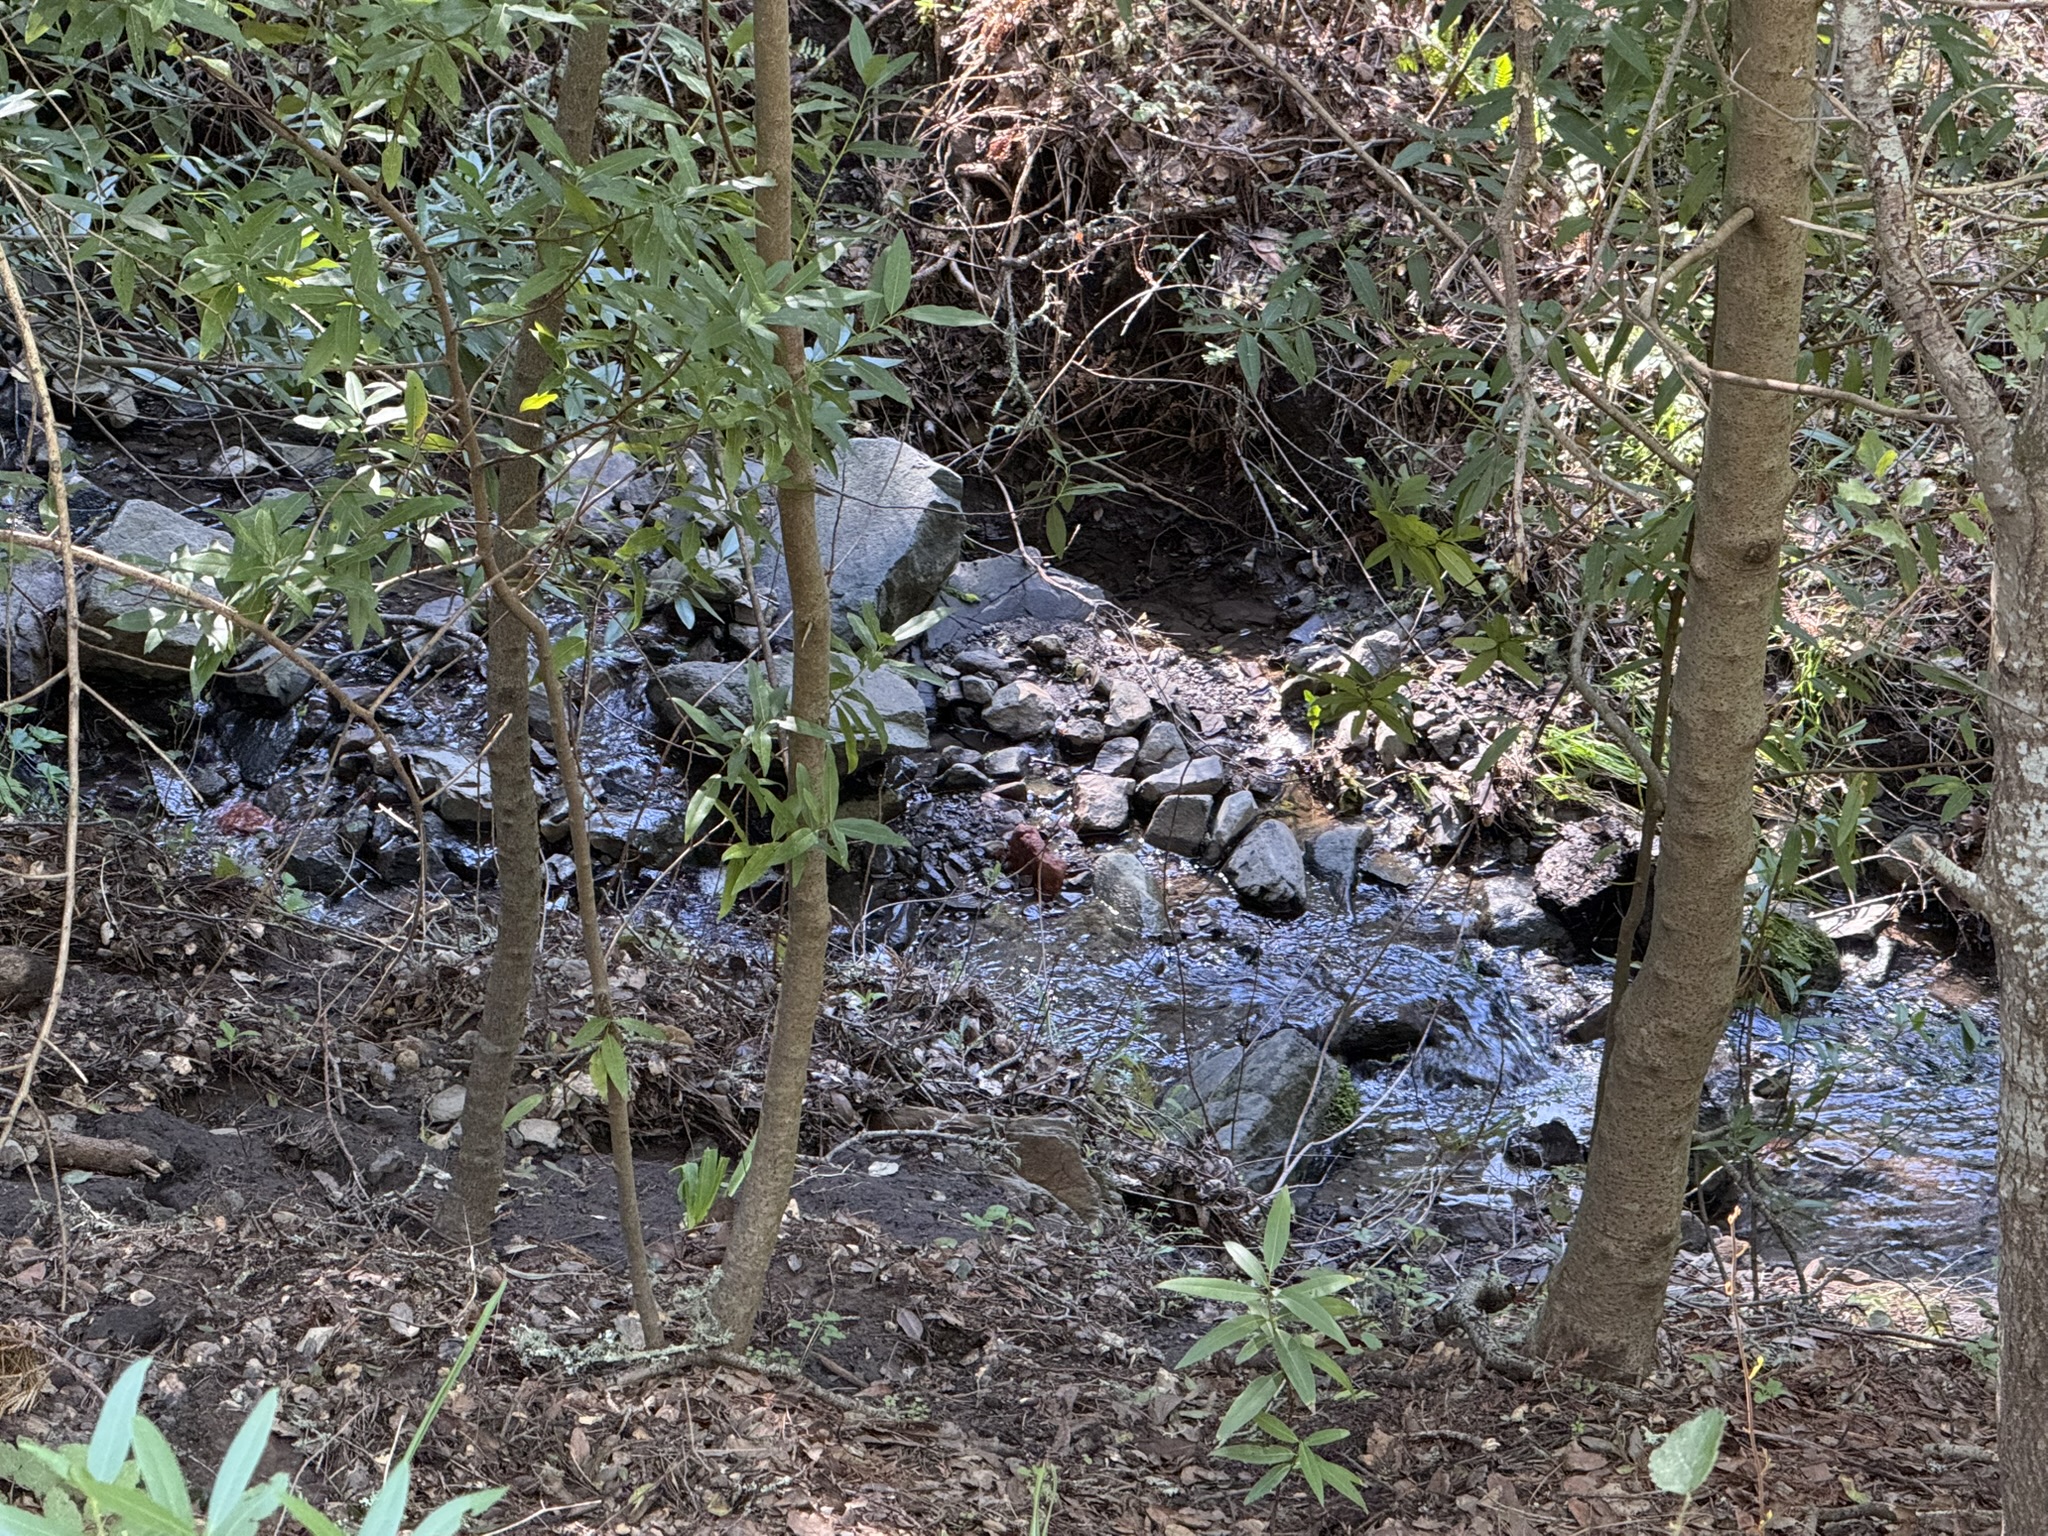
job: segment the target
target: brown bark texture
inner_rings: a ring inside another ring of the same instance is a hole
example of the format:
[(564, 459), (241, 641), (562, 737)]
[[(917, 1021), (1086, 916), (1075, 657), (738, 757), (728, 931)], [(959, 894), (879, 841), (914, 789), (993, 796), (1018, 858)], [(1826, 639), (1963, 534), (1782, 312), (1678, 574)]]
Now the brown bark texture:
[[(1766, 723), (1765, 654), (1774, 619), (1784, 512), (1792, 487), (1793, 397), (1721, 379), (1713, 388), (1696, 498), (1692, 565), (1672, 692), (1672, 738), (1652, 932), (1643, 965), (1609, 1028), (1584, 1196), (1531, 1336), (1536, 1355), (1605, 1376), (1638, 1379), (1651, 1368), (1673, 1258), (1699, 1095), (1737, 987), (1746, 878), (1754, 852), (1753, 760)], [(1723, 216), (1748, 207), (1754, 216), (1721, 246), (1716, 264), (1714, 367), (1750, 377), (1791, 378), (1799, 345), (1806, 234), (1789, 220), (1809, 218), (1815, 115), (1815, 8), (1801, 0), (1734, 0), (1730, 7), (1732, 71)]]
[(1914, 165), (1895, 113), (1880, 10), (1873, 0), (1840, 0), (1837, 11), (1843, 93), (1851, 115), (1851, 136), (1871, 191), (1875, 250), (1887, 298), (1954, 414), (1991, 520), (1993, 562), (1989, 664), (1983, 697), (1993, 739), (1994, 789), (1981, 862), (1973, 872), (1928, 849), (1933, 870), (1984, 916), (1993, 930), (2000, 980), (2001, 1093), (1998, 1131), (1999, 1263), (1999, 1433), (2003, 1529), (2014, 1536), (2048, 1536), (2048, 392), (2037, 385), (2016, 419), (1981, 370), (1921, 265), (1913, 186)]
[[(733, 1225), (712, 1307), (737, 1345), (751, 1337), (765, 1295), (767, 1276), (793, 1179), (814, 1028), (823, 990), (831, 916), (827, 889), (828, 857), (822, 843), (800, 858), (793, 872), (778, 996), (751, 1169), (740, 1189)], [(790, 585), (794, 635), (791, 708), (795, 719), (816, 729), (789, 735), (784, 753), (793, 786), (806, 782), (820, 792), (831, 769), (823, 733), (830, 705), (830, 596), (816, 534), (814, 469), (807, 442), (795, 441), (788, 446), (778, 496), (780, 536)], [(794, 255), (793, 153), (788, 0), (756, 0), (754, 49), (757, 172), (773, 181), (758, 192), (756, 250), (766, 265), (789, 264)], [(793, 404), (803, 388), (804, 346), (800, 328), (778, 327), (778, 357), (790, 380)]]
[[(541, 938), (544, 890), (538, 808), (532, 782), (528, 695), (532, 684), (531, 636), (513, 605), (493, 598), (487, 605), (486, 664), (493, 841), (499, 886), (498, 929), (472, 1054), (454, 1184), (436, 1220), (443, 1235), (488, 1250), (491, 1222), (505, 1178), (504, 1118), (530, 1003), (533, 970)], [(519, 409), (545, 380), (551, 364), (534, 331), (559, 329), (566, 295), (558, 289), (539, 301), (513, 345), (513, 358), (496, 397), (496, 410), (517, 450), (498, 461), (490, 520), (480, 536), (491, 541), (490, 563), (516, 581), (525, 562), (520, 533), (536, 525), (543, 488), (538, 454), (544, 440), (539, 412)], [(601, 86), (609, 55), (608, 18), (589, 16), (570, 37), (556, 91), (555, 129), (574, 160), (587, 161), (596, 130)]]

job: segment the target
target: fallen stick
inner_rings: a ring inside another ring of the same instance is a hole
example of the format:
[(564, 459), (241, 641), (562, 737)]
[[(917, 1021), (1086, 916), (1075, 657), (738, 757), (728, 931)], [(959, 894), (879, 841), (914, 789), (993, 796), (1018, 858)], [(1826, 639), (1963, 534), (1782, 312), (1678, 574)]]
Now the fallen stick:
[(117, 1176), (140, 1175), (154, 1180), (170, 1167), (150, 1148), (137, 1142), (90, 1137), (74, 1132), (17, 1125), (15, 1138), (0, 1146), (0, 1173), (11, 1173), (33, 1162), (46, 1167), (52, 1160), (59, 1171), (80, 1170)]

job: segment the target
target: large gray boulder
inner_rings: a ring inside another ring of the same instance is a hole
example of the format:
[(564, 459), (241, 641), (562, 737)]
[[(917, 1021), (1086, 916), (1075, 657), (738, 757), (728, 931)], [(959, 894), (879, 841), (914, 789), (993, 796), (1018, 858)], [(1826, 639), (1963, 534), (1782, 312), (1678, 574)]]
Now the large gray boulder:
[[(872, 603), (885, 629), (895, 629), (933, 605), (959, 560), (964, 532), (960, 477), (914, 447), (894, 438), (854, 438), (839, 450), (834, 470), (820, 470), (816, 517), (819, 548), (828, 576), (835, 631), (849, 633), (848, 618)], [(772, 541), (756, 571), (757, 586), (781, 623), (776, 632), (779, 644), (788, 644), (788, 577), (779, 540)], [(774, 527), (774, 508), (764, 505), (764, 518)]]
[(1224, 865), (1223, 875), (1245, 905), (1264, 911), (1285, 915), (1301, 912), (1308, 902), (1307, 875), (1301, 849), (1291, 830), (1279, 821), (1264, 821), (1246, 833)]
[(1285, 1027), (1245, 1047), (1213, 1048), (1196, 1055), (1186, 1080), (1171, 1091), (1169, 1102), (1194, 1114), (1238, 1164), (1248, 1183), (1270, 1180), (1292, 1142), (1302, 1145), (1324, 1134), (1340, 1089), (1350, 1081), (1350, 1069), (1326, 1055), (1304, 1033)]
[(896, 671), (882, 668), (859, 670), (835, 701), (834, 741), (851, 738), (862, 752), (870, 754), (880, 751), (922, 751), (931, 745), (924, 703), (915, 684)]
[[(199, 626), (188, 618), (159, 630), (152, 648), (148, 630), (120, 627), (148, 610), (172, 608), (175, 601), (161, 589), (97, 568), (81, 568), (79, 584), (81, 662), (86, 670), (171, 686), (184, 684), (201, 638)], [(108, 556), (154, 571), (186, 552), (203, 550), (223, 542), (219, 533), (163, 504), (138, 499), (125, 502), (91, 547)], [(191, 582), (195, 590), (215, 598), (219, 594), (210, 580)]]
[(1499, 981), (1466, 972), (1446, 958), (1406, 945), (1390, 945), (1372, 957), (1363, 978), (1324, 978), (1324, 984), (1333, 994), (1327, 1046), (1332, 1055), (1357, 1063), (1388, 1061), (1413, 1054), (1416, 1075), (1426, 1084), (1511, 1089), (1532, 1080), (1544, 1070), (1544, 1050), (1526, 1012)]
[(715, 721), (723, 717), (728, 724), (743, 724), (751, 718), (751, 702), (745, 664), (725, 661), (685, 661), (662, 667), (650, 677), (647, 690), (649, 703), (665, 727), (693, 738), (699, 730), (681, 705), (686, 704)]
[(1028, 618), (1042, 625), (1088, 621), (1108, 598), (1096, 585), (1048, 567), (1035, 552), (1009, 554), (960, 564), (945, 585), (947, 593), (958, 600), (949, 604), (949, 614), (927, 633), (927, 645), (935, 648), (959, 642), (990, 626)]

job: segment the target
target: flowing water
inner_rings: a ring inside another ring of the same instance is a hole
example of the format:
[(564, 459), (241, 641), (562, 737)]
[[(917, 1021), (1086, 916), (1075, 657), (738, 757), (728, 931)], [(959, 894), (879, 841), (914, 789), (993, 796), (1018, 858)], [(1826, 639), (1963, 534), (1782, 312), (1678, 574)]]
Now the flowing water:
[[(1575, 1179), (1511, 1166), (1501, 1154), (1509, 1130), (1560, 1118), (1582, 1138), (1590, 1132), (1600, 1048), (1555, 1043), (1561, 1023), (1606, 992), (1606, 967), (1565, 968), (1545, 952), (1496, 949), (1478, 939), (1463, 877), (1448, 874), (1410, 894), (1368, 885), (1345, 902), (1319, 888), (1306, 915), (1283, 922), (1245, 912), (1215, 878), (1169, 859), (1168, 899), (1183, 934), (1176, 942), (1142, 942), (1119, 930), (1100, 902), (1070, 899), (1030, 905), (1008, 894), (977, 915), (934, 912), (917, 932), (914, 953), (973, 975), (1039, 1027), (1106, 1058), (1122, 1054), (1166, 1079), (1195, 1055), (1285, 1027), (1320, 1031), (1350, 995), (1444, 987), (1443, 956), (1471, 976), (1466, 985), (1495, 1004), (1485, 1020), (1529, 1066), (1498, 1084), (1449, 1081), (1423, 1057), (1362, 1068), (1357, 1077), (1361, 1123), (1332, 1156), (1306, 1162), (1325, 1213), (1390, 1238), (1418, 1222), (1457, 1240), (1516, 1250), (1539, 1265), (1575, 1192)], [(1789, 1024), (1756, 1014), (1736, 1019), (1714, 1081), (1723, 1093), (1745, 1070), (1752, 1082), (1788, 1070), (1788, 1096), (1758, 1102), (1758, 1116), (1793, 1113), (1804, 1129), (1796, 1138), (1766, 1126), (1759, 1160), (1775, 1225), (1755, 1231), (1764, 1250), (1890, 1276), (1979, 1277), (1990, 1269), (1994, 1239), (1995, 1012), (1988, 999), (1942, 1002), (1928, 991), (1933, 967), (1903, 958), (1880, 985), (1851, 982)]]

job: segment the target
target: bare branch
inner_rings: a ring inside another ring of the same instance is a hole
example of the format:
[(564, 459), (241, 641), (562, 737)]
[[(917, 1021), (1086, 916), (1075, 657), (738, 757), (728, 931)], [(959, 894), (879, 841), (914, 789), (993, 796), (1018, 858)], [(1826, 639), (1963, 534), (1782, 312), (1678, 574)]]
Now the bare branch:
[(1957, 427), (1969, 448), (1979, 486), (1994, 519), (2012, 521), (2025, 515), (2030, 502), (2016, 457), (2012, 426), (2001, 403), (1943, 309), (1917, 257), (1911, 158), (1904, 143), (1892, 104), (1889, 68), (1883, 45), (1881, 14), (1876, 0), (1837, 0), (1841, 76), (1853, 142), (1872, 196), (1875, 246), (1887, 296), (1955, 416)]

